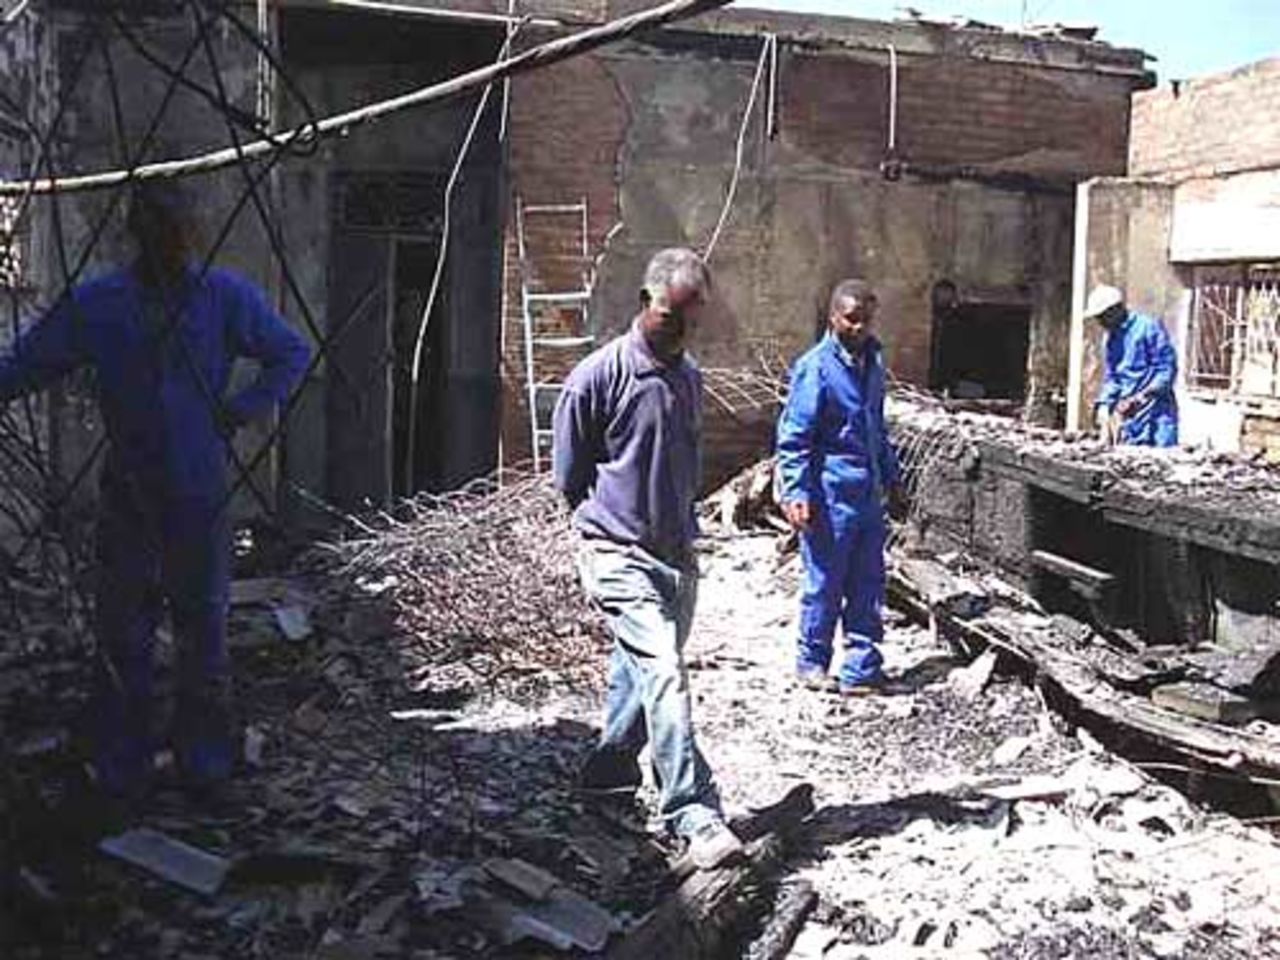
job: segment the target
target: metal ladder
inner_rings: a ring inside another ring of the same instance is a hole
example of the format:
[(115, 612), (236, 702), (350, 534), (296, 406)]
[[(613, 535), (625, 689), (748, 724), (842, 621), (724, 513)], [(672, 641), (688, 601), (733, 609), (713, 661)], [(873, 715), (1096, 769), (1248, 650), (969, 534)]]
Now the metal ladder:
[[(525, 352), (526, 384), (534, 472), (541, 472), (550, 461), (551, 418), (563, 385), (562, 375), (595, 345), (596, 335), (589, 309), (594, 277), (588, 246), (588, 210), (585, 198), (577, 203), (526, 205), (519, 196), (516, 200), (517, 245), (521, 287), (521, 306)], [(578, 231), (566, 247), (574, 253), (532, 254), (529, 230), (530, 219), (542, 221), (550, 226), (552, 238)], [(578, 269), (571, 271), (548, 269), (555, 260), (576, 262)], [(572, 273), (573, 283), (566, 288), (554, 286), (566, 280), (565, 273)]]

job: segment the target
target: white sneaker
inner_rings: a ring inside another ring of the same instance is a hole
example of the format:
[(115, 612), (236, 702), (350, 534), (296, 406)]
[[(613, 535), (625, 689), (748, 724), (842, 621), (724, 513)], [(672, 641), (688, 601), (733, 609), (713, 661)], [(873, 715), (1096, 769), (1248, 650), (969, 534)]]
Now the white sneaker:
[(687, 837), (688, 843), (687, 853), (696, 867), (704, 870), (716, 868), (734, 858), (742, 855), (744, 850), (742, 843), (727, 825), (720, 819), (709, 821), (695, 830)]

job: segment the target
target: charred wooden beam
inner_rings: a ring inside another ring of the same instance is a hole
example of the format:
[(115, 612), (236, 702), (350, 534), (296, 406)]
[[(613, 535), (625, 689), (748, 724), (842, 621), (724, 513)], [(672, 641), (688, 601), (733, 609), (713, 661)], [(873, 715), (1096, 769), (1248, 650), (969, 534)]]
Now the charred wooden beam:
[(783, 860), (787, 835), (814, 811), (811, 785), (801, 784), (790, 791), (783, 800), (734, 828), (746, 844), (746, 854), (740, 861), (715, 869), (693, 873), (608, 955), (608, 960), (653, 960), (657, 958), (677, 958), (691, 960), (715, 956), (738, 925), (748, 905), (741, 892), (746, 885), (767, 877), (779, 867)]

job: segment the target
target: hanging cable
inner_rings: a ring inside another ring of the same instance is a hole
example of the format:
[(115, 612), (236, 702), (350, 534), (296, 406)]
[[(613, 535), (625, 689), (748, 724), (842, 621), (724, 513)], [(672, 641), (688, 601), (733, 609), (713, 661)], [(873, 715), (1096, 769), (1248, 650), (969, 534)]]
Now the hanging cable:
[(896, 48), (891, 43), (888, 47), (890, 71), (889, 84), (887, 154), (892, 157), (896, 152), (897, 111), (898, 91), (898, 62)]
[[(494, 86), (492, 82), (486, 85), (473, 112), (469, 126), (461, 144), (444, 191), (441, 239), (431, 284), (415, 336), (411, 362), (404, 481), (406, 495), (413, 492), (415, 474), (417, 419), (421, 373), (422, 356), (430, 325), (430, 318), (440, 289), (448, 252), (451, 212), (453, 193), (473, 140), (487, 107)], [(510, 29), (498, 55), (497, 62), (501, 62), (509, 55), (511, 47), (520, 27), (518, 23)]]
[(735, 163), (728, 189), (718, 220), (702, 252), (703, 259), (709, 262), (732, 208), (744, 160), (746, 137), (766, 66), (770, 61), (771, 51), (776, 43), (776, 35), (766, 34), (737, 137), (735, 155)]

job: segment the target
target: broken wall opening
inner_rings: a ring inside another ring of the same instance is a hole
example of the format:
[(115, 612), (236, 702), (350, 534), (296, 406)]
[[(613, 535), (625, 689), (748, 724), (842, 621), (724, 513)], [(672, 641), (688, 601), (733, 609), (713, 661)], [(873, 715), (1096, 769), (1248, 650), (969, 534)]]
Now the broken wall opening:
[(1031, 553), (1030, 593), (1049, 611), (1062, 613), (1097, 626), (1131, 631), (1146, 645), (1194, 645), (1206, 639), (1206, 596), (1194, 550), (1189, 543), (1108, 521), (1103, 512), (1059, 494), (1029, 486), (1029, 534)]
[[(332, 141), (310, 164), (292, 169), (284, 179), (285, 216), (294, 250), (310, 252), (325, 268), (308, 272), (307, 294), (324, 309), (326, 327), (336, 338), (325, 358), (321, 466), (326, 499), (346, 510), (384, 504), (394, 498), (452, 488), (491, 471), (497, 462), (501, 230), (504, 213), (500, 97), (490, 97), (472, 137), (446, 210), (446, 188), (479, 101), (478, 94), (385, 120), (359, 136)], [(281, 12), (281, 37), (287, 65), (319, 113), (333, 113), (398, 94), (493, 62), (506, 34), (501, 28), (365, 15), (345, 11), (289, 9)], [(448, 243), (447, 256), (429, 316), (424, 318), (443, 241)]]
[(929, 381), (930, 389), (963, 399), (996, 399), (1020, 401), (1025, 398), (1027, 389), (1027, 363), (1030, 340), (1031, 310), (1027, 306), (995, 303), (939, 302), (935, 300), (932, 322), (932, 343)]

